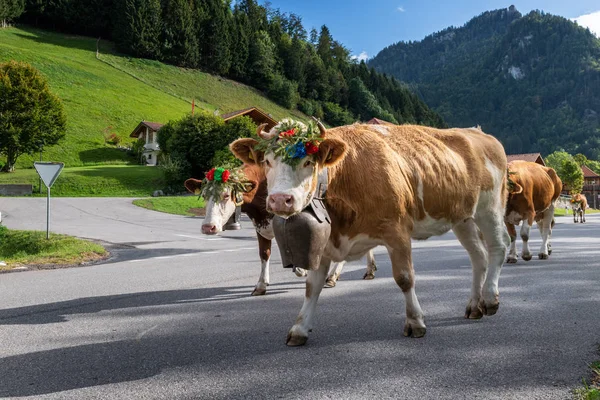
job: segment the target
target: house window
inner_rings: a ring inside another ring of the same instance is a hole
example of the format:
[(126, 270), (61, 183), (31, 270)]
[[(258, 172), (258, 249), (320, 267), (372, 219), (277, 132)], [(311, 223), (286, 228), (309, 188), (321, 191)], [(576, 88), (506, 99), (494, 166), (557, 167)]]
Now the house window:
[(152, 160), (152, 154), (148, 154), (148, 157), (147, 158), (149, 161)]
[(148, 143), (152, 143), (154, 142), (153, 138), (154, 140), (154, 132), (150, 131), (148, 134), (149, 138), (148, 136)]

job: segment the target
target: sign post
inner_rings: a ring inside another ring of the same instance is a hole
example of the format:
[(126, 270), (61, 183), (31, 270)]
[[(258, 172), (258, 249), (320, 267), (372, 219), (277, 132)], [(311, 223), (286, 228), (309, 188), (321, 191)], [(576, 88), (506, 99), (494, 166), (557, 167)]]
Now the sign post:
[(37, 172), (41, 179), (47, 187), (47, 239), (49, 239), (50, 209), (50, 189), (64, 167), (64, 163), (56, 162), (34, 162), (34, 166)]

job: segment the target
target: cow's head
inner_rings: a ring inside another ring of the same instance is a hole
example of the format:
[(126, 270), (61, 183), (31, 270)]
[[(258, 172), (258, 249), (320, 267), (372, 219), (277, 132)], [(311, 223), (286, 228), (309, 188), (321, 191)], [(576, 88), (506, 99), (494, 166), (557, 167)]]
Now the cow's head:
[[(201, 229), (203, 234), (214, 235), (223, 231), (223, 227), (236, 211), (236, 207), (245, 201), (244, 195), (247, 193), (239, 192), (230, 188), (225, 188), (217, 192), (213, 192), (209, 195), (205, 196), (205, 215)], [(202, 181), (195, 179), (189, 179), (185, 181), (185, 187), (191, 192), (200, 195), (202, 192)], [(250, 194), (257, 187), (258, 183), (250, 180), (244, 183), (245, 191)]]
[(313, 128), (298, 122), (287, 120), (283, 120), (268, 133), (262, 131), (264, 124), (258, 127), (257, 133), (260, 138), (260, 142), (254, 139), (240, 139), (232, 143), (230, 147), (235, 156), (246, 163), (262, 165), (266, 173), (268, 190), (267, 205), (268, 211), (282, 217), (287, 218), (302, 211), (310, 202), (317, 188), (318, 173), (324, 168), (332, 166), (342, 160), (346, 153), (347, 147), (344, 142), (334, 139), (327, 139), (325, 127), (317, 121), (318, 131), (317, 135), (318, 139), (304, 143), (304, 139), (295, 142), (305, 146), (306, 152), (298, 151), (293, 154), (289, 153), (285, 144), (287, 139), (284, 133), (291, 132), (283, 127), (296, 126), (296, 135), (302, 136)]

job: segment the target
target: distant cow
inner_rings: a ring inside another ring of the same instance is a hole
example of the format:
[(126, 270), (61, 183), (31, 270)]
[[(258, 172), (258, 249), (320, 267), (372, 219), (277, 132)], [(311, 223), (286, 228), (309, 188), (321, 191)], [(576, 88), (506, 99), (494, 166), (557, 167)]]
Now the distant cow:
[(523, 222), (520, 233), (523, 243), (521, 258), (526, 261), (531, 260), (532, 256), (529, 249), (528, 243), (530, 235), (530, 229), (534, 220), (536, 221), (542, 238), (542, 244), (538, 254), (539, 259), (547, 259), (552, 251), (550, 242), (554, 220), (555, 203), (562, 191), (562, 182), (553, 169), (542, 166), (536, 163), (517, 160), (508, 164), (509, 184), (509, 194), (505, 216), (505, 220), (511, 240), (511, 245), (507, 261), (509, 263), (517, 263), (516, 242), (516, 226)]
[[(251, 219), (256, 231), (259, 247), (259, 254), (261, 261), (261, 273), (257, 284), (252, 293), (253, 296), (264, 295), (270, 280), (269, 267), (272, 240), (274, 236), (271, 224), (273, 215), (266, 211), (266, 201), (267, 193), (266, 180), (263, 170), (255, 165), (244, 165), (243, 170), (245, 175), (250, 183), (247, 192), (243, 193), (243, 203), (240, 210)], [(236, 208), (234, 193), (222, 193), (220, 199), (206, 198), (205, 215), (202, 227), (202, 234), (212, 235), (221, 232), (224, 224), (234, 215)], [(332, 264), (325, 286), (333, 288), (336, 284), (345, 263), (341, 262)], [(367, 271), (362, 279), (374, 279), (374, 273), (377, 269), (372, 251), (367, 254)], [(194, 193), (201, 188), (202, 181), (192, 178), (185, 181), (185, 186), (190, 192)], [(308, 275), (306, 271), (300, 268), (295, 268), (294, 272), (300, 277)]]
[[(411, 246), (411, 239), (424, 239), (453, 230), (461, 243), (468, 251), (473, 267), (473, 285), (465, 316), (472, 319), (495, 314), (499, 306), (498, 280), (509, 242), (503, 221), (506, 199), (506, 157), (503, 147), (495, 138), (476, 129), (437, 129), (412, 125), (392, 126), (357, 124), (327, 130), (319, 123), (322, 141), (317, 146), (312, 142), (306, 142), (306, 148), (311, 150), (291, 165), (284, 157), (292, 157), (284, 143), (286, 137), (297, 135), (295, 130), (284, 131), (278, 125), (268, 133), (260, 132), (262, 142), (249, 138), (239, 139), (230, 146), (235, 155), (245, 163), (257, 163), (265, 168), (268, 184), (267, 209), (286, 219), (300, 212), (311, 202), (317, 188), (317, 178), (327, 168), (328, 186), (325, 198), (326, 208), (332, 220), (330, 237), (319, 268), (308, 273), (304, 303), (295, 324), (288, 333), (287, 345), (304, 345), (312, 328), (317, 303), (330, 261), (355, 260), (377, 245), (386, 245), (391, 259), (394, 279), (405, 295), (406, 311), (405, 336), (422, 337), (426, 332), (423, 314), (416, 295)], [(304, 154), (301, 148), (292, 155)]]
[(572, 196), (571, 201), (572, 209), (573, 211), (574, 223), (577, 223), (577, 217), (579, 217), (579, 223), (586, 223), (585, 217), (585, 213), (588, 206), (587, 199), (584, 194), (579, 193)]

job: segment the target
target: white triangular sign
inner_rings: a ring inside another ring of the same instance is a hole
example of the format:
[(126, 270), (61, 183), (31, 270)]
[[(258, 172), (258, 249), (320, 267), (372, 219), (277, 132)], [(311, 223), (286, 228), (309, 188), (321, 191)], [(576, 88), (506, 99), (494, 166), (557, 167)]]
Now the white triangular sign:
[(60, 173), (64, 166), (64, 163), (50, 162), (34, 162), (34, 166), (39, 175), (44, 183), (47, 187), (51, 187)]

